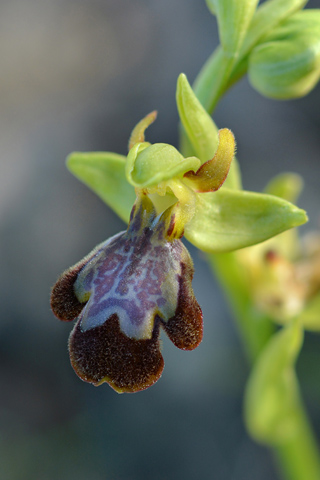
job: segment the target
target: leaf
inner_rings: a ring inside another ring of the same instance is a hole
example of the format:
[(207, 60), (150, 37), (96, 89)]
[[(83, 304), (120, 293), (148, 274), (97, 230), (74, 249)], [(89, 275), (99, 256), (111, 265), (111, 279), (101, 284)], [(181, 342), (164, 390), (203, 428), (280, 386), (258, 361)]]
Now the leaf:
[(185, 228), (185, 235), (188, 240), (201, 250), (214, 253), (231, 251), (259, 243), (290, 228), (301, 225), (307, 221), (306, 213), (290, 203), (277, 197), (269, 195), (223, 188), (216, 192), (197, 194), (197, 202), (195, 215)]
[(294, 369), (294, 365), (301, 348), (303, 340), (303, 332), (299, 322), (295, 321), (272, 337), (262, 353), (253, 369), (246, 388), (244, 406), (246, 425), (252, 437), (261, 442), (271, 445), (286, 442), (296, 435), (300, 427), (298, 413), (300, 406), (300, 397), (298, 383)]
[(127, 181), (125, 175), (125, 167), (126, 157), (124, 156), (109, 152), (100, 152), (86, 153), (74, 152), (69, 155), (67, 159), (67, 167), (75, 176), (92, 190), (111, 208), (118, 214), (121, 219), (128, 223), (131, 210), (136, 197), (134, 189)]

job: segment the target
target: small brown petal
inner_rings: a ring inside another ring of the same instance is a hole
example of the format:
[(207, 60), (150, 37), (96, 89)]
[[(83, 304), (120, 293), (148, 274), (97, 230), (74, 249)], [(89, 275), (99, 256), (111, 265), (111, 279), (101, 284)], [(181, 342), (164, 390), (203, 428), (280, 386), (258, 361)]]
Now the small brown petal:
[(66, 271), (62, 274), (52, 289), (50, 302), (52, 311), (57, 318), (63, 321), (72, 321), (80, 314), (85, 304), (86, 303), (80, 303), (75, 294), (74, 289), (74, 284), (80, 271), (86, 262), (80, 262), (80, 263)]
[(192, 350), (198, 346), (202, 340), (203, 334), (203, 318), (202, 311), (194, 295), (191, 283), (193, 275), (193, 268), (191, 263), (189, 262), (181, 264), (181, 275), (179, 279), (180, 287), (179, 285), (178, 303), (175, 315), (166, 322), (163, 322), (163, 327), (172, 342), (179, 348), (185, 350)]
[(158, 321), (155, 326), (152, 338), (144, 340), (136, 340), (128, 337), (121, 332), (117, 315), (113, 315), (102, 325), (83, 332), (78, 321), (71, 333), (69, 340), (69, 348), (71, 363), (76, 373), (82, 380), (92, 383), (96, 386), (106, 382), (119, 393), (140, 391), (147, 388), (156, 382), (161, 376), (164, 364), (159, 345), (159, 326)]

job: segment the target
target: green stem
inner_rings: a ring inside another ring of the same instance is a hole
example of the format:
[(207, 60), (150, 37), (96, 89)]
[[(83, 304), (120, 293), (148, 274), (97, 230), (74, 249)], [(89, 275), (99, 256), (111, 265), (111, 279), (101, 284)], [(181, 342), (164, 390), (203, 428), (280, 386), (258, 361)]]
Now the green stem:
[(253, 362), (261, 352), (274, 331), (274, 324), (270, 321), (269, 317), (259, 312), (253, 307), (249, 292), (243, 280), (243, 272), (235, 257), (236, 255), (233, 251), (232, 253), (216, 254), (212, 254), (208, 255), (210, 264), (224, 289), (226, 295), (233, 312), (237, 325), (248, 359)]
[(295, 417), (298, 427), (295, 435), (282, 445), (279, 445), (274, 449), (276, 458), (279, 465), (279, 469), (282, 473), (284, 478), (292, 480), (320, 480), (320, 462), (317, 441), (311, 427), (309, 419), (304, 410), (304, 407), (301, 401), (299, 410), (296, 412)]
[[(220, 281), (230, 302), (243, 344), (249, 360), (253, 363), (263, 349), (274, 331), (273, 323), (268, 317), (261, 314), (253, 307), (249, 292), (243, 280), (243, 273), (234, 253), (212, 254), (208, 256), (210, 265)], [(299, 401), (291, 419), (295, 425), (295, 434), (283, 443), (275, 445), (268, 445), (272, 448), (284, 480), (320, 480), (320, 462), (317, 442), (311, 426), (302, 401)]]
[(193, 88), (196, 95), (204, 107), (209, 113), (213, 112), (219, 100), (224, 93), (232, 70), (236, 60), (232, 57), (227, 57), (220, 45), (209, 58), (200, 71), (194, 83)]

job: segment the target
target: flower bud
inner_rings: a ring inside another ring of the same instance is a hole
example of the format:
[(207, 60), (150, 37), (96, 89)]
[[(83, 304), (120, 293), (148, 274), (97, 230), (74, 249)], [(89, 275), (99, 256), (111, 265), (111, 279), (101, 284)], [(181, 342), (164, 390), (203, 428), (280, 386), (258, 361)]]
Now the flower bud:
[(286, 99), (302, 97), (308, 93), (318, 81), (320, 76), (320, 10), (305, 10), (294, 14), (282, 23), (255, 48), (250, 55), (248, 73), (250, 82), (260, 93), (268, 97), (279, 99)]

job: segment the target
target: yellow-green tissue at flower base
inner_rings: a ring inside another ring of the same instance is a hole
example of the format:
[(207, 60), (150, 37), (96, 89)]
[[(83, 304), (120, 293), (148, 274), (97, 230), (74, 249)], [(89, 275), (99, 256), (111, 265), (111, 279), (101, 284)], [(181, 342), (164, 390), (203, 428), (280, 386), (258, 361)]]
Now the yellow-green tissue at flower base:
[(279, 99), (297, 98), (306, 95), (316, 84), (320, 77), (320, 10), (310, 10), (299, 11), (283, 22), (268, 35), (258, 46), (254, 48), (249, 58), (249, 64), (248, 73), (251, 84), (262, 94), (268, 97)]

